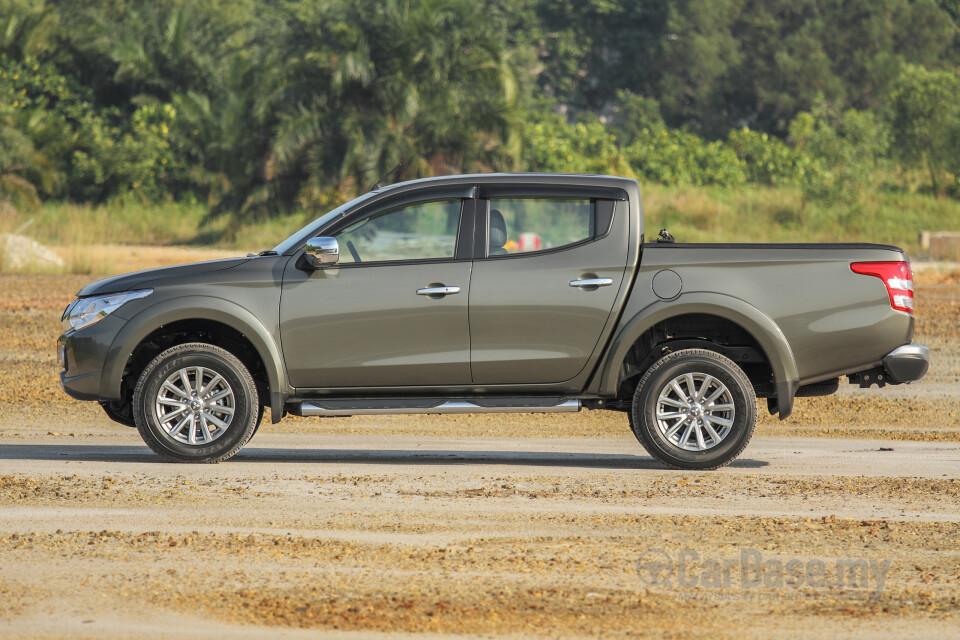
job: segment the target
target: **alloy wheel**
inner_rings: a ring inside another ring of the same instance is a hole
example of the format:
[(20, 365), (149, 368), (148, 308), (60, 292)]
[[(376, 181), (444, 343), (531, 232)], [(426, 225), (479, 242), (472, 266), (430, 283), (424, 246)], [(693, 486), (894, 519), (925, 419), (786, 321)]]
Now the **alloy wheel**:
[(232, 423), (236, 408), (233, 389), (224, 377), (212, 369), (199, 366), (180, 368), (167, 377), (161, 385), (157, 393), (155, 410), (160, 425), (166, 435), (180, 443), (197, 446), (206, 445), (223, 436)]
[(666, 440), (679, 449), (690, 451), (704, 451), (714, 448), (726, 438), (734, 424), (736, 412), (732, 393), (723, 382), (710, 374), (693, 372), (682, 374), (670, 380), (662, 389), (657, 398), (655, 415), (657, 427)]

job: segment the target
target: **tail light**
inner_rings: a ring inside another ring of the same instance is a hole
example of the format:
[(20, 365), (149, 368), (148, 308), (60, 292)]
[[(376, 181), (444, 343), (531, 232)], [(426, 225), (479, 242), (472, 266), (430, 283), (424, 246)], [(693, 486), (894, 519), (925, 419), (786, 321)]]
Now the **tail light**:
[(904, 312), (913, 314), (913, 284), (912, 271), (908, 261), (885, 261), (883, 262), (859, 262), (851, 264), (851, 268), (855, 273), (877, 277), (882, 280), (887, 290), (892, 308)]

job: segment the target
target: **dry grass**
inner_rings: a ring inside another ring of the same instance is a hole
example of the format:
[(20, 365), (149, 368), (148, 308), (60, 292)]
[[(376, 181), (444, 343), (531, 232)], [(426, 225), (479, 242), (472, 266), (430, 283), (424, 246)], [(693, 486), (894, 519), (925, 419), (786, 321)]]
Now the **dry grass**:
[(856, 204), (807, 200), (799, 190), (753, 186), (734, 189), (711, 187), (669, 187), (642, 184), (645, 232), (651, 240), (660, 228), (668, 228), (679, 242), (863, 242), (886, 243), (902, 247), (911, 255), (919, 255), (918, 233), (922, 230), (960, 230), (960, 201), (907, 192), (878, 192), (862, 194)]
[[(27, 264), (12, 269), (2, 253), (4, 249), (0, 244), (0, 273), (25, 273), (30, 274), (63, 273), (100, 276), (202, 260), (214, 259), (238, 255), (237, 251), (196, 242), (203, 233), (217, 235), (216, 228), (202, 223), (205, 209), (183, 205), (159, 205), (151, 207), (93, 206), (52, 203), (33, 213), (21, 213), (10, 207), (0, 207), (0, 233), (17, 233), (30, 237), (47, 246), (66, 261), (63, 269), (37, 264)], [(182, 246), (195, 243), (197, 247)]]
[(81, 275), (108, 275), (207, 260), (211, 260), (241, 256), (246, 254), (235, 250), (208, 247), (176, 246), (154, 246), (125, 244), (119, 245), (110, 245), (97, 244), (83, 247), (54, 247), (55, 251), (68, 261), (70, 273)]
[[(854, 205), (806, 200), (799, 190), (752, 186), (735, 189), (712, 187), (670, 187), (642, 184), (643, 202), (647, 239), (653, 239), (660, 228), (668, 228), (680, 242), (874, 242), (898, 245), (914, 256), (919, 255), (918, 232), (922, 230), (960, 230), (960, 201), (915, 193), (881, 191), (863, 194)], [(67, 262), (66, 272), (88, 275), (100, 275), (124, 271), (128, 262), (105, 245), (193, 246), (244, 253), (272, 247), (320, 213), (301, 211), (274, 218), (235, 224), (224, 218), (208, 220), (205, 206), (179, 203), (144, 204), (129, 202), (115, 202), (99, 206), (47, 203), (37, 212), (24, 213), (0, 202), (0, 233), (20, 232), (54, 248)], [(4, 263), (0, 254), (0, 273)], [(29, 272), (44, 272), (39, 267)]]
[(97, 253), (93, 248), (85, 246), (76, 245), (70, 247), (66, 250), (67, 270), (70, 273), (82, 275), (105, 275), (114, 272), (113, 264), (109, 259)]

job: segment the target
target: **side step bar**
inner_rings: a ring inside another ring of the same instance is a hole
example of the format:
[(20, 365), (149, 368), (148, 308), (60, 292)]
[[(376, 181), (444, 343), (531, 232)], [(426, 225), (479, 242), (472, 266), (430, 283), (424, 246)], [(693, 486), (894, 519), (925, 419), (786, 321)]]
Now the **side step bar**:
[(292, 405), (291, 411), (294, 415), (327, 417), (363, 415), (412, 414), (514, 413), (578, 412), (581, 408), (580, 400), (559, 398), (525, 397), (511, 398), (458, 399), (440, 398), (362, 399), (313, 400)]

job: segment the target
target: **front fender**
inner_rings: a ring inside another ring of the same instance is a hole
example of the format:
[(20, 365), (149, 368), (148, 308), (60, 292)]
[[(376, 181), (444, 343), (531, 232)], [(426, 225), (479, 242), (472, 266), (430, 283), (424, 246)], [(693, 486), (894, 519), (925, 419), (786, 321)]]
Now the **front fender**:
[(608, 352), (592, 386), (599, 395), (610, 397), (618, 393), (618, 378), (621, 366), (635, 342), (648, 330), (658, 323), (678, 316), (690, 314), (707, 314), (721, 317), (737, 324), (749, 333), (757, 341), (771, 365), (777, 387), (779, 412), (781, 419), (787, 417), (792, 409), (793, 396), (798, 384), (799, 376), (797, 366), (790, 346), (777, 324), (761, 310), (738, 298), (723, 294), (704, 292), (682, 293), (677, 299), (670, 301), (654, 301), (627, 320), (621, 322), (621, 326), (610, 345)]
[(207, 320), (219, 322), (236, 330), (246, 337), (256, 350), (264, 364), (270, 387), (270, 406), (275, 423), (281, 418), (288, 393), (287, 379), (281, 353), (270, 333), (250, 311), (226, 299), (206, 296), (184, 296), (164, 300), (154, 305), (145, 308), (128, 320), (123, 328), (116, 336), (108, 351), (101, 381), (100, 397), (105, 400), (120, 399), (122, 375), (128, 360), (137, 346), (149, 335), (163, 326), (181, 320)]

